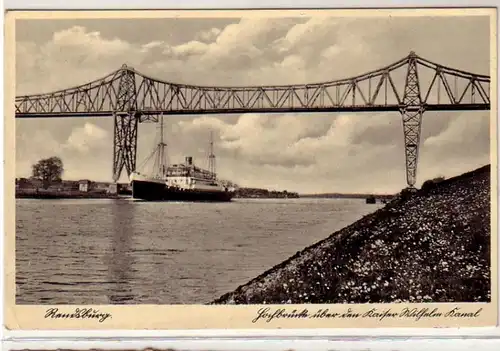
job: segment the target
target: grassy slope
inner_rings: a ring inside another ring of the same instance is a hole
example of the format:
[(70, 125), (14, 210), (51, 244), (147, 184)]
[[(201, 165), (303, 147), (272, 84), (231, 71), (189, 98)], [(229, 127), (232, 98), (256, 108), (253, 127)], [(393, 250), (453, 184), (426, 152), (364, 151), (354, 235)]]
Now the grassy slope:
[(303, 303), (332, 303), (397, 302), (401, 301), (422, 302), (430, 301), (441, 302), (490, 301), (490, 166), (485, 166), (474, 171), (446, 180), (429, 191), (419, 191), (409, 199), (397, 198), (383, 208), (307, 248), (232, 292), (224, 295), (212, 303), (221, 304)]

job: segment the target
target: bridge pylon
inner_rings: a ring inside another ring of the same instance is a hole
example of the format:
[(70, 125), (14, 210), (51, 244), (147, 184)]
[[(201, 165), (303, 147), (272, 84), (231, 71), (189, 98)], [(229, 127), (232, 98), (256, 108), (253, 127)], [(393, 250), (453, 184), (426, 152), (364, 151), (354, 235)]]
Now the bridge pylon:
[(414, 188), (416, 181), (420, 142), (421, 127), (424, 110), (420, 89), (417, 67), (417, 57), (413, 51), (408, 57), (408, 63), (403, 100), (403, 105), (400, 110), (402, 117), (405, 147), (406, 169), (406, 175), (407, 183), (410, 188)]
[(139, 117), (134, 113), (115, 113), (114, 118), (114, 137), (113, 160), (113, 181), (117, 182), (121, 175), (122, 170), (125, 167), (128, 177), (136, 169), (137, 140)]
[(128, 176), (136, 169), (136, 165), (138, 125), (141, 114), (137, 112), (137, 102), (135, 80), (135, 73), (125, 67), (119, 72), (121, 73), (118, 89), (116, 110), (113, 114), (114, 118), (113, 173), (113, 181), (117, 182), (120, 177), (124, 166)]

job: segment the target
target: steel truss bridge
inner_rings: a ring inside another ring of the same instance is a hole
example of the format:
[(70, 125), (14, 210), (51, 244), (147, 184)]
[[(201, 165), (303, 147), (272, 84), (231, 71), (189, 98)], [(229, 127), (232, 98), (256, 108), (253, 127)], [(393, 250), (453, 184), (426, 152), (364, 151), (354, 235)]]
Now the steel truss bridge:
[(443, 111), (490, 110), (490, 77), (443, 66), (423, 58), (412, 52), (408, 56), (385, 67), (350, 78), (312, 84), (236, 87), (214, 86), (200, 86), (172, 83), (144, 75), (125, 65), (105, 77), (79, 86), (43, 94), (19, 96), (15, 99), (15, 118), (82, 117), (114, 117), (113, 181), (118, 180), (124, 167), (129, 175), (136, 169), (138, 124), (142, 122), (158, 122), (159, 115), (243, 113), (328, 112), (370, 112), (393, 111), (400, 113), (402, 117), (406, 165), (406, 175), (408, 186), (413, 188), (416, 181), (422, 118), (425, 111)]

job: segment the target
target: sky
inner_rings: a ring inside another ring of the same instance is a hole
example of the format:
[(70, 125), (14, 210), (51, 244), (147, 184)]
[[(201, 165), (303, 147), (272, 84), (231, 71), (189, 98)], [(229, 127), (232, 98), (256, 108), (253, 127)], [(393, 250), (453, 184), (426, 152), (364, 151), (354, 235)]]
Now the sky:
[[(211, 86), (276, 85), (328, 81), (360, 74), (390, 64), (414, 51), (420, 56), (443, 65), (480, 74), (489, 75), (490, 59), (488, 17), (387, 17), (367, 18), (345, 17), (279, 18), (204, 18), (58, 20), (17, 20), (16, 25), (16, 95), (40, 93), (67, 88), (100, 78), (126, 64), (143, 73), (169, 82)], [(181, 162), (186, 155), (193, 156), (196, 164), (206, 167), (210, 132), (214, 132), (218, 176), (244, 186), (311, 193), (330, 192), (365, 192), (392, 193), (406, 187), (403, 131), (400, 113), (392, 112), (335, 113), (204, 115), (170, 116), (164, 121), (170, 162)], [(30, 176), (31, 166), (42, 158), (57, 156), (62, 158), (65, 169), (63, 178), (111, 181), (113, 127), (112, 118), (16, 119), (16, 177)], [(425, 112), (423, 122), (417, 185), (430, 178), (440, 176), (451, 177), (490, 163), (489, 111), (472, 112)], [(137, 166), (141, 165), (155, 145), (158, 127), (151, 123), (142, 123), (139, 127)]]

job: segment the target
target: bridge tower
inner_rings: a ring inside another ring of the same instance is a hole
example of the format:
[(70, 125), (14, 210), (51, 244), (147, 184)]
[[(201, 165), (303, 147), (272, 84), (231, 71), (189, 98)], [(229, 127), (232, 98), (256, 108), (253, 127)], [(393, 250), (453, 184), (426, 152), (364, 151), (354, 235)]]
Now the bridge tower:
[(406, 177), (409, 188), (414, 188), (416, 181), (419, 152), (422, 117), (424, 112), (424, 108), (421, 95), (417, 69), (417, 57), (415, 53), (411, 52), (408, 57), (408, 62), (406, 78), (403, 99), (403, 105), (400, 111), (402, 115), (405, 148), (406, 168)]
[(120, 177), (123, 169), (125, 166), (128, 177), (136, 169), (137, 138), (138, 126), (140, 115), (137, 111), (136, 91), (135, 80), (135, 72), (124, 65), (120, 71), (120, 75), (117, 96), (117, 105), (114, 112), (114, 136), (113, 159), (113, 181), (116, 183)]

